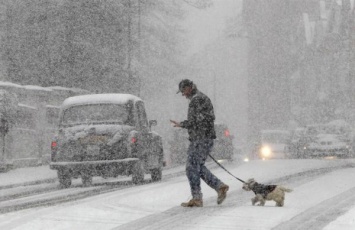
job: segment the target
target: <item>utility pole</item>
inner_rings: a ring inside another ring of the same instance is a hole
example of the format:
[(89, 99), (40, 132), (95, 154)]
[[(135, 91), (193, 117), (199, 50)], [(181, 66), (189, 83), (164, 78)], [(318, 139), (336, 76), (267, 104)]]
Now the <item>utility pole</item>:
[(66, 14), (65, 35), (64, 37), (65, 41), (65, 49), (68, 54), (66, 59), (66, 69), (68, 76), (71, 76), (73, 80), (70, 81), (70, 87), (75, 87), (76, 81), (77, 83), (78, 76), (75, 70), (75, 63), (76, 59), (75, 46), (74, 42), (75, 38), (76, 16), (77, 18), (76, 11), (77, 13), (79, 7), (74, 0), (71, 0), (66, 3), (67, 16)]
[[(355, 0), (354, 3), (353, 7), (349, 13), (349, 44), (348, 42), (349, 46), (348, 45), (349, 51), (349, 73), (351, 90), (350, 95), (351, 100), (350, 101), (352, 110), (351, 112), (352, 114), (355, 110), (355, 85), (354, 87), (355, 82), (354, 77), (355, 79), (355, 51), (354, 53), (355, 47)], [(355, 118), (354, 116), (353, 124), (354, 126), (355, 122)]]
[(130, 76), (131, 74), (131, 70), (132, 52), (132, 32), (131, 34), (132, 26), (132, 7), (131, 0), (128, 0), (128, 50), (127, 52), (128, 56), (128, 60), (127, 69), (129, 73)]
[(12, 75), (12, 68), (13, 66), (11, 53), (12, 41), (12, 30), (13, 14), (11, 6), (10, 6), (8, 2), (6, 5), (6, 58), (7, 62), (6, 69), (6, 77), (7, 79), (11, 79)]
[(214, 115), (217, 117), (216, 115), (217, 115), (217, 89), (216, 74), (215, 70), (213, 68), (213, 88), (214, 88), (213, 90), (214, 94), (213, 92), (214, 100), (214, 110), (216, 114)]
[(57, 81), (54, 77), (54, 72), (52, 66), (51, 52), (50, 41), (49, 34), (50, 36), (50, 20), (49, 18), (51, 14), (48, 12), (51, 10), (50, 7), (50, 1), (48, 0), (44, 0), (45, 7), (44, 32), (44, 49), (46, 56), (47, 61), (46, 66), (47, 64), (46, 73), (48, 77), (48, 85), (57, 85)]
[[(343, 40), (347, 46), (344, 50), (347, 56), (347, 61), (348, 77), (347, 75), (348, 88), (345, 92), (349, 98), (348, 101), (350, 110), (348, 113), (352, 114), (355, 109), (354, 105), (355, 101), (354, 96), (355, 98), (354, 89), (353, 83), (354, 85), (354, 65), (353, 61), (354, 55), (354, 28), (355, 30), (354, 21), (354, 8), (351, 7), (351, 0), (342, 0), (342, 8), (341, 12), (342, 18), (342, 23), (341, 32), (343, 36)], [(355, 117), (353, 117), (352, 122), (355, 122)]]
[[(142, 60), (141, 41), (142, 43), (141, 38), (141, 0), (138, 0), (138, 59), (140, 64)], [(137, 75), (138, 85), (138, 95), (140, 98), (141, 94), (141, 78), (140, 73), (139, 71)]]

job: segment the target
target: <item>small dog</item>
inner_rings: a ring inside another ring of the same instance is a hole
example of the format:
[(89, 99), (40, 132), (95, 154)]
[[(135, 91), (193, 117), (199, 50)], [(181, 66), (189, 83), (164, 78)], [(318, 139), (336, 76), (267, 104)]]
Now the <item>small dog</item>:
[(290, 189), (283, 187), (279, 185), (265, 185), (257, 183), (253, 178), (246, 181), (248, 182), (243, 183), (243, 190), (249, 191), (253, 191), (255, 193), (255, 197), (251, 199), (252, 203), (252, 205), (254, 205), (259, 202), (258, 206), (264, 206), (266, 200), (273, 200), (276, 202), (276, 206), (280, 207), (284, 206), (285, 192), (292, 192), (292, 189)]

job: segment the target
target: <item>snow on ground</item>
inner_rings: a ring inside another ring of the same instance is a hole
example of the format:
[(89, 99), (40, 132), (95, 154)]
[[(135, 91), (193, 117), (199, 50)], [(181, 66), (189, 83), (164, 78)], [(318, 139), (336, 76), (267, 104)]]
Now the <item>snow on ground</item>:
[(355, 203), (352, 209), (351, 209), (345, 214), (341, 216), (324, 228), (324, 230), (354, 230), (355, 228)]
[(32, 167), (24, 168), (20, 168), (13, 170), (11, 170), (5, 173), (0, 173), (0, 187), (1, 187), (14, 184), (20, 184), (32, 182), (37, 181), (43, 181), (57, 178), (57, 174), (55, 170), (50, 170), (48, 165), (44, 165), (46, 166)]
[[(183, 211), (185, 208), (179, 207), (180, 203), (190, 199), (190, 195), (186, 176), (180, 176), (164, 180), (158, 183), (152, 183), (99, 195), (84, 199), (49, 207), (41, 207), (0, 215), (0, 229), (31, 229), (35, 230), (40, 229), (119, 229), (119, 226), (153, 214), (157, 214), (173, 208)], [(352, 177), (355, 173), (355, 168), (345, 168), (325, 175), (316, 180), (312, 180), (292, 187), (293, 192), (286, 194), (285, 208), (276, 208), (271, 201), (267, 202), (265, 207), (252, 206), (249, 199), (254, 195), (250, 192), (250, 196), (243, 205), (234, 207), (227, 204), (233, 202), (227, 198), (222, 205), (218, 206), (214, 203), (206, 203), (202, 209), (221, 208), (217, 215), (202, 215), (197, 217), (195, 221), (183, 226), (184, 229), (271, 229), (281, 223), (288, 220), (323, 201), (335, 196), (355, 187), (355, 181)], [(270, 161), (254, 161), (237, 166), (228, 164), (224, 165), (235, 175), (245, 180), (251, 177), (262, 183), (280, 177), (310, 169), (335, 166), (347, 163), (343, 160), (274, 160)], [(325, 230), (339, 230), (355, 229), (355, 207), (325, 227)], [(212, 171), (229, 186), (231, 192), (241, 189), (241, 183), (221, 169), (218, 168)], [(203, 193), (206, 200), (217, 197), (215, 192), (203, 183)], [(33, 174), (40, 178), (48, 177), (50, 170), (43, 170)], [(9, 177), (22, 177), (22, 175), (16, 175), (17, 169), (10, 174), (1, 174), (0, 180), (7, 175)], [(180, 225), (170, 229), (183, 229)]]

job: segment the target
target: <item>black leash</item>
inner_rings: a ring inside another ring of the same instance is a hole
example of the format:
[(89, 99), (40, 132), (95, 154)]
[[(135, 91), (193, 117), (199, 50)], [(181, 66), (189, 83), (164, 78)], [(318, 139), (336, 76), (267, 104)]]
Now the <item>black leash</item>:
[(226, 169), (216, 160), (209, 154), (208, 154), (211, 159), (218, 165), (228, 173), (232, 176), (238, 180), (243, 183), (244, 183), (246, 182), (237, 177), (232, 174)]

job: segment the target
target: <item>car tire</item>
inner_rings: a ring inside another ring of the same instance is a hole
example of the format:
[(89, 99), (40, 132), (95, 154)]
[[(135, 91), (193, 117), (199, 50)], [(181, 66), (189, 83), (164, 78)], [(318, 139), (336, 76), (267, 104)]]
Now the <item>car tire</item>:
[(160, 168), (156, 168), (158, 169), (152, 169), (151, 172), (151, 178), (153, 182), (158, 181), (160, 181), (162, 178), (162, 169)]
[(144, 171), (143, 166), (141, 161), (139, 161), (135, 163), (133, 167), (132, 178), (132, 182), (135, 184), (139, 184), (143, 182), (144, 180)]
[(88, 187), (86, 186), (91, 186), (92, 184), (92, 176), (88, 175), (85, 175), (85, 174), (81, 176), (83, 186)]
[(71, 179), (70, 175), (67, 173), (61, 170), (58, 170), (57, 173), (60, 185), (62, 188), (66, 188), (70, 187), (72, 182)]
[(234, 156), (233, 152), (229, 152), (231, 153), (227, 154), (227, 160), (231, 162), (235, 161), (234, 160)]

